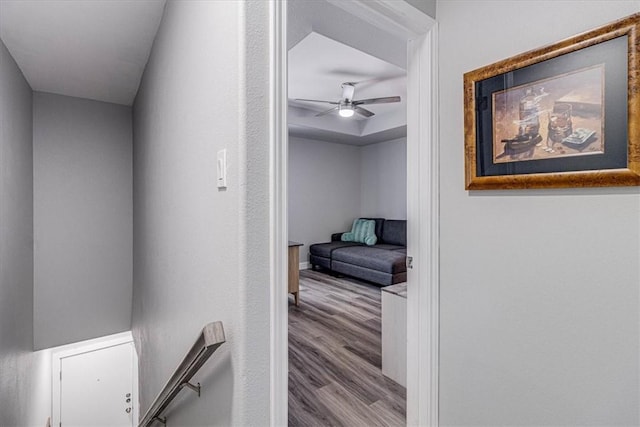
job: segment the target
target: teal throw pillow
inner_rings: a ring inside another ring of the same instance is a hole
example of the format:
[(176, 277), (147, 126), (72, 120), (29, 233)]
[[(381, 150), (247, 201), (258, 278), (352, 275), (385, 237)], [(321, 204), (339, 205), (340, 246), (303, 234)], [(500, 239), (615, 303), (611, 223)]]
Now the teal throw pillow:
[(343, 233), (341, 237), (341, 241), (349, 241), (354, 242), (363, 243), (367, 245), (375, 245), (377, 241), (377, 238), (375, 234), (375, 220), (356, 219), (354, 220), (351, 232)]

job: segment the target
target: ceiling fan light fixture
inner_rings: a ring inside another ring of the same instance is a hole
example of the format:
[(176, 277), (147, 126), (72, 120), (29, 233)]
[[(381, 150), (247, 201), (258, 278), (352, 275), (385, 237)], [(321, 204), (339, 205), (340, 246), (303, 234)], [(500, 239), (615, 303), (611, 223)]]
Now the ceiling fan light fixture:
[(374, 104), (384, 104), (401, 102), (401, 97), (397, 96), (381, 97), (365, 99), (355, 100), (353, 98), (356, 83), (345, 82), (341, 86), (343, 90), (342, 98), (338, 102), (332, 101), (310, 99), (296, 98), (297, 101), (312, 102), (332, 105), (334, 107), (316, 114), (317, 118), (337, 111), (340, 116), (344, 118), (352, 117), (355, 113), (364, 118), (370, 118), (376, 114), (363, 107), (363, 105)]
[(339, 108), (339, 115), (346, 118), (351, 117), (354, 115), (354, 110), (352, 105), (340, 105)]

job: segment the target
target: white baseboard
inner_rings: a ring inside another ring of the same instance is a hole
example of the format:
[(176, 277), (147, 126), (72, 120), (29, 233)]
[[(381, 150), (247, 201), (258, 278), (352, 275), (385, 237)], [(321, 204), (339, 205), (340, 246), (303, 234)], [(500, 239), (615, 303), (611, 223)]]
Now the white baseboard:
[(311, 264), (308, 262), (300, 262), (299, 265), (299, 270), (306, 270), (311, 268)]

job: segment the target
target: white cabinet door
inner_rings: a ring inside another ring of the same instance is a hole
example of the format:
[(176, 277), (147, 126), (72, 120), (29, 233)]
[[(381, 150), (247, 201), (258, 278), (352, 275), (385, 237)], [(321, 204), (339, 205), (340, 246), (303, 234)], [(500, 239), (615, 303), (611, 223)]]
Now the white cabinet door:
[(392, 379), (406, 388), (407, 380), (407, 301), (406, 297), (402, 297), (382, 289), (382, 374)]
[(120, 427), (133, 427), (133, 366), (134, 360), (132, 343), (126, 343), (70, 356), (61, 358), (60, 404), (60, 426), (65, 427), (95, 427), (99, 426)]

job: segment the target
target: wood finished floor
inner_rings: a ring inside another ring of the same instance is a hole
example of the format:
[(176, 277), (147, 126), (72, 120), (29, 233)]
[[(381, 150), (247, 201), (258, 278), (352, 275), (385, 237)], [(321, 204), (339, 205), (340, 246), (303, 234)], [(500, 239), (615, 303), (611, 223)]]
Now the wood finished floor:
[(302, 270), (300, 274), (300, 307), (293, 306), (291, 297), (289, 308), (289, 426), (406, 426), (406, 389), (381, 374), (381, 299), (380, 288), (356, 280), (345, 278), (336, 278), (321, 272)]

